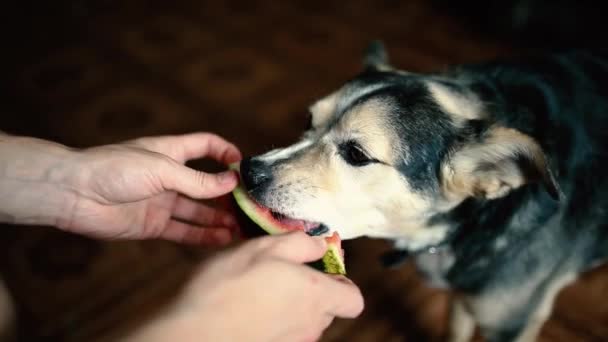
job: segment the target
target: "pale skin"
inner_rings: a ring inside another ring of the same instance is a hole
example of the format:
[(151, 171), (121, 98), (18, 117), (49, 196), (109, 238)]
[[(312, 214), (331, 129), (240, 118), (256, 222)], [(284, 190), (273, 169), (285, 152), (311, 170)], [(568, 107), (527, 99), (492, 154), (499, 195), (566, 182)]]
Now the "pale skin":
[[(216, 135), (208, 133), (142, 138), (117, 144), (85, 149), (75, 149), (43, 140), (0, 133), (0, 198), (9, 199), (0, 201), (0, 221), (20, 225), (49, 225), (70, 232), (100, 239), (163, 239), (188, 244), (217, 246), (233, 242), (239, 227), (230, 211), (220, 206), (207, 206), (196, 200), (220, 198), (233, 190), (237, 183), (237, 175), (229, 171), (213, 174), (196, 171), (183, 164), (190, 159), (210, 158), (226, 165), (241, 159), (241, 153), (233, 144)], [(301, 233), (255, 239), (221, 253), (200, 267), (172, 306), (126, 339), (136, 341), (285, 341), (315, 341), (335, 317), (354, 318), (360, 314), (364, 305), (360, 291), (351, 281), (343, 277), (330, 277), (302, 264), (320, 258), (326, 250), (325, 242)]]

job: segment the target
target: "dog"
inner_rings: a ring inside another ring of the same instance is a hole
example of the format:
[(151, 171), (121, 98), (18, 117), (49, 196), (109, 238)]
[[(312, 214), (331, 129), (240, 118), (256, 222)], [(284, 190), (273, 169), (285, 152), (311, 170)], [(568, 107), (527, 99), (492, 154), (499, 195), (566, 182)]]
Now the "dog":
[(421, 74), (399, 70), (390, 65), (383, 44), (375, 41), (367, 51), (363, 71), (339, 89), (310, 105), (310, 126), (296, 144), (241, 161), (241, 176), (251, 196), (279, 217), (319, 224), (330, 233), (337, 231), (344, 240), (366, 236), (394, 241), (394, 249), (387, 260), (394, 263), (409, 255), (432, 285), (453, 290), (455, 294), (451, 308), (450, 341), (470, 341), (477, 326), (487, 341), (534, 341), (550, 314), (555, 297), (561, 289), (575, 280), (581, 273), (599, 265), (608, 258), (608, 182), (602, 175), (608, 171), (608, 54), (579, 51), (535, 55), (453, 67), (441, 73)]

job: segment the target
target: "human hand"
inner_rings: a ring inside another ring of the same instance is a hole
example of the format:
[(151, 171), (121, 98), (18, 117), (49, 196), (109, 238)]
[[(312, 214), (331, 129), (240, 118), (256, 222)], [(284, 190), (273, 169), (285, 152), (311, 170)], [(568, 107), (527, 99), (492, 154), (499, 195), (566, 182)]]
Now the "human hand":
[(83, 172), (76, 182), (79, 196), (73, 208), (71, 218), (62, 225), (67, 230), (96, 237), (137, 239), (150, 238), (161, 238), (185, 243), (206, 244), (222, 244), (231, 241), (230, 229), (236, 228), (236, 220), (228, 211), (208, 206), (191, 199), (206, 199), (215, 198), (230, 192), (238, 182), (236, 174), (230, 170), (215, 175), (194, 170), (183, 165), (188, 160), (206, 157), (211, 158), (226, 165), (241, 159), (241, 154), (235, 146), (218, 136), (206, 132), (179, 136), (151, 137), (138, 139), (120, 144), (98, 147), (82, 151), (78, 164), (83, 166)]
[(0, 219), (17, 223), (49, 223), (65, 230), (98, 238), (119, 239), (134, 239), (159, 238), (187, 243), (202, 244), (222, 244), (231, 241), (231, 232), (236, 226), (236, 219), (226, 210), (207, 206), (191, 199), (206, 199), (215, 198), (231, 191), (237, 184), (237, 175), (230, 171), (218, 174), (207, 174), (187, 167), (183, 164), (190, 159), (208, 157), (225, 164), (241, 160), (241, 154), (235, 146), (218, 136), (206, 132), (177, 136), (148, 137), (117, 144), (78, 150), (36, 139), (16, 138), (0, 139), (0, 154), (6, 162), (7, 175), (0, 174), (0, 189), (10, 193), (18, 192), (16, 200), (7, 208), (0, 208)]
[(171, 310), (149, 324), (129, 340), (136, 341), (166, 341), (170, 340), (189, 341), (316, 341), (336, 317), (355, 318), (363, 311), (364, 303), (359, 288), (345, 277), (324, 274), (302, 263), (318, 260), (323, 256), (327, 247), (323, 239), (310, 237), (301, 231), (277, 236), (270, 236), (254, 239), (235, 249), (223, 252), (208, 263), (195, 275)]

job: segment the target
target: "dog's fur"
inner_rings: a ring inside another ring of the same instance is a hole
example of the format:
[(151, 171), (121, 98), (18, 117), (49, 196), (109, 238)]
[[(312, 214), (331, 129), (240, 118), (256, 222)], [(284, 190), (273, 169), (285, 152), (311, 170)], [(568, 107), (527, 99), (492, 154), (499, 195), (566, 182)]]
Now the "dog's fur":
[(311, 106), (311, 127), (299, 143), (244, 161), (242, 173), (250, 193), (260, 203), (288, 217), (323, 223), (346, 239), (367, 236), (394, 240), (398, 256), (413, 254), (419, 268), (434, 285), (449, 287), (456, 292), (452, 313), (451, 339), (456, 342), (470, 339), (476, 325), (488, 341), (533, 341), (550, 313), (555, 294), (580, 274), (608, 258), (608, 182), (604, 178), (608, 165), (608, 55), (572, 52), (509, 61), (457, 67), (445, 73), (424, 75), (395, 70), (388, 62), (383, 47), (377, 43), (372, 45), (366, 59), (366, 70), (341, 88)]

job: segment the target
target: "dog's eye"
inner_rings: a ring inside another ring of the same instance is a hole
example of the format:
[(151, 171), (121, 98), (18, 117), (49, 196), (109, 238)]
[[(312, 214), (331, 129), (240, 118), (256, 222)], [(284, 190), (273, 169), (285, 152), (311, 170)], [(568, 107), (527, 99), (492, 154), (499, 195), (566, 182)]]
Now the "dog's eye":
[(374, 159), (370, 158), (357, 143), (353, 141), (350, 141), (345, 143), (340, 146), (340, 153), (344, 160), (351, 165), (359, 167), (360, 166), (364, 166), (374, 162)]

